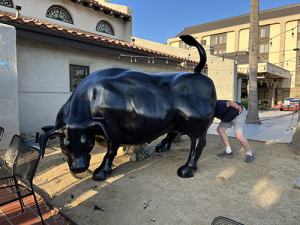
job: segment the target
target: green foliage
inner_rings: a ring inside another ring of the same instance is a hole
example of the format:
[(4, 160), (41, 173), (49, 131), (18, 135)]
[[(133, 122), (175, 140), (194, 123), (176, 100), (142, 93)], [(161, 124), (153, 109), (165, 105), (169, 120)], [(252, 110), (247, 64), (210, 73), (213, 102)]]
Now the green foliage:
[(246, 110), (248, 110), (249, 100), (246, 98), (242, 99), (241, 98), (241, 103)]
[(265, 111), (269, 110), (268, 109), (268, 105), (264, 103), (262, 103), (258, 106), (258, 110)]
[(152, 157), (152, 156), (149, 150), (152, 148), (154, 148), (154, 146), (152, 146), (148, 147), (148, 144), (144, 143), (145, 144), (137, 145), (137, 148), (135, 152), (136, 156), (136, 160), (138, 161), (139, 160), (144, 160)]

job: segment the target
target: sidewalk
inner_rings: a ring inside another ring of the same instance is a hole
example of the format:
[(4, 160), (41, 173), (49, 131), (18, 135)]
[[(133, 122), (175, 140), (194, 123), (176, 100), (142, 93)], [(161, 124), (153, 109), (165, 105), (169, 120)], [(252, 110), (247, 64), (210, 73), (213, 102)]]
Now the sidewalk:
[[(262, 123), (261, 125), (247, 124), (244, 131), (244, 137), (250, 140), (255, 140), (268, 142), (275, 143), (289, 143), (292, 141), (293, 133), (293, 128), (296, 128), (298, 117), (298, 113), (294, 113), (293, 111), (283, 111), (272, 110), (268, 111), (259, 111), (259, 117)], [(215, 118), (215, 119), (208, 131), (208, 134), (218, 135), (216, 130), (220, 121), (220, 120)], [(230, 137), (235, 137), (233, 126), (232, 128), (227, 130), (226, 134)]]

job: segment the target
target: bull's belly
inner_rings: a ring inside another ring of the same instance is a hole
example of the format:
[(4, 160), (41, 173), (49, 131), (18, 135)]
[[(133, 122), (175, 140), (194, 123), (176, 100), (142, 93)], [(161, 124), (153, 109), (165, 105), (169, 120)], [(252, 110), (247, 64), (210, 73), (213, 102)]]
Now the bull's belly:
[[(131, 145), (141, 144), (145, 143), (149, 143), (155, 140), (161, 136), (167, 133), (172, 132), (176, 132), (177, 128), (176, 124), (170, 123), (169, 125), (165, 126), (159, 126), (159, 124), (156, 125), (158, 126), (150, 126), (143, 128), (137, 128), (133, 129), (132, 127), (123, 127), (122, 132), (122, 141), (120, 146), (123, 147)], [(100, 147), (107, 147), (107, 143), (103, 136), (102, 135), (100, 136), (96, 136), (96, 144)]]

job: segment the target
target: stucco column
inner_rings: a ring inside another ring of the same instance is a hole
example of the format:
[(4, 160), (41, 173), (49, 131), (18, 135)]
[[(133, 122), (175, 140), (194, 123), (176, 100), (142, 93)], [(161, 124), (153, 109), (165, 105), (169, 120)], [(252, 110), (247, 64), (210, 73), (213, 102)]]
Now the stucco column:
[[(280, 26), (280, 33), (283, 33), (283, 35), (280, 35), (280, 45), (279, 62), (283, 62), (284, 62), (284, 61), (285, 59), (285, 54), (282, 53), (285, 53), (285, 37), (284, 33), (286, 30), (286, 22), (288, 21), (281, 21)], [(284, 64), (284, 63), (283, 64), (283, 65), (279, 64), (278, 66), (284, 68)]]
[(4, 135), (0, 143), (0, 150), (8, 148), (11, 139), (14, 134), (19, 134), (19, 121), (18, 98), (18, 87), (17, 72), (16, 49), (16, 31), (14, 27), (0, 23), (0, 62), (8, 63), (8, 66), (0, 65), (0, 126), (4, 128)]
[(269, 84), (268, 93), (268, 108), (272, 107), (274, 106), (275, 92), (275, 85), (270, 86)]

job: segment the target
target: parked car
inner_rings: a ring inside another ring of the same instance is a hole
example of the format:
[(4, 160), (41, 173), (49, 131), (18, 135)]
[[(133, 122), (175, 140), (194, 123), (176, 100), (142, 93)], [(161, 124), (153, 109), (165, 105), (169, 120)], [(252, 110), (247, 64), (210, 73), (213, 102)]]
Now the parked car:
[(299, 98), (286, 98), (280, 105), (280, 111), (289, 110), (291, 110), (298, 111), (299, 107)]

